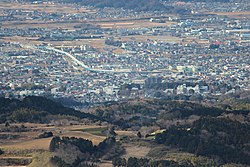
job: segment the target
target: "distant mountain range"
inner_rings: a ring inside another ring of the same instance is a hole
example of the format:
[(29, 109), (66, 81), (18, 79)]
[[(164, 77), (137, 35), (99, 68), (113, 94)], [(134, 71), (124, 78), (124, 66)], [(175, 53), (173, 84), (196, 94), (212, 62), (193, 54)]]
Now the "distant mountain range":
[[(184, 2), (211, 2), (209, 3), (214, 2), (222, 2), (223, 3), (230, 2), (230, 0), (181, 0)], [(164, 0), (167, 1), (173, 1), (171, 0)]]
[(78, 3), (82, 5), (91, 6), (93, 6), (99, 8), (109, 7), (118, 8), (131, 9), (135, 9), (141, 11), (160, 11), (169, 10), (173, 7), (164, 6), (159, 0), (58, 0), (62, 2), (73, 3)]
[[(159, 0), (56, 0), (60, 2), (72, 3), (76, 3), (87, 6), (92, 6), (98, 8), (103, 8), (108, 7), (119, 8), (130, 9), (140, 11), (165, 11), (169, 13), (179, 13), (179, 12), (183, 13), (184, 8), (183, 10), (179, 5), (178, 9), (173, 8), (175, 7), (165, 5)], [(184, 2), (224, 2), (222, 3), (230, 2), (230, 0), (181, 0)], [(162, 1), (169, 2), (173, 2), (173, 0), (164, 0)], [(180, 12), (180, 8), (182, 9)]]
[[(182, 9), (179, 5), (177, 10), (175, 7), (166, 5), (167, 4), (163, 5), (162, 1), (169, 2), (173, 2), (173, 0), (125, 0), (51, 0), (53, 1), (67, 3), (75, 3), (86, 6), (92, 6), (98, 8), (112, 7), (113, 8), (121, 8), (134, 10), (139, 11), (164, 11), (168, 13), (178, 13), (182, 14), (188, 12), (184, 8)], [(207, 3), (215, 2), (219, 2), (226, 3), (231, 1), (229, 0), (180, 0), (183, 2), (209, 2)], [(26, 1), (30, 1), (31, 2), (35, 0), (24, 0)]]

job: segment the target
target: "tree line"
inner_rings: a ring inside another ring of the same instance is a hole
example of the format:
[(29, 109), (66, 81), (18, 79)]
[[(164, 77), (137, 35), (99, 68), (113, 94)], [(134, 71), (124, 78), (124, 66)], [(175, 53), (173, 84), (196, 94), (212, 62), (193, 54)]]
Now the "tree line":
[(156, 134), (156, 142), (160, 144), (164, 144), (171, 147), (178, 148), (185, 151), (199, 155), (210, 157), (219, 157), (220, 163), (239, 163), (243, 164), (250, 165), (250, 152), (249, 154), (250, 146), (250, 125), (227, 119), (223, 118), (204, 117), (196, 121), (195, 121), (191, 127), (179, 126), (175, 126), (171, 127), (167, 130), (161, 134)]

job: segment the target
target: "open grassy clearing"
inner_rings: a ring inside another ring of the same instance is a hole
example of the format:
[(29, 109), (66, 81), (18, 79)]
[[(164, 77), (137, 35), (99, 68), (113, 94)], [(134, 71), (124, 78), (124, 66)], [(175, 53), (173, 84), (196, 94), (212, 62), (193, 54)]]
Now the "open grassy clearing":
[(99, 167), (113, 167), (112, 162), (113, 161), (101, 161), (103, 162), (99, 164)]
[(105, 39), (85, 39), (74, 41), (39, 41), (37, 40), (38, 38), (30, 40), (30, 38), (22, 37), (18, 36), (14, 36), (12, 37), (5, 37), (4, 36), (3, 41), (8, 42), (14, 42), (19, 43), (25, 45), (40, 45), (44, 43), (49, 43), (55, 46), (60, 48), (61, 47), (72, 47), (82, 45), (89, 45), (96, 49), (103, 50), (105, 49), (103, 48), (115, 48), (117, 47), (109, 46), (105, 45)]
[(117, 135), (122, 136), (126, 136), (135, 137), (136, 135), (137, 134), (132, 131), (124, 131), (118, 130), (116, 131), (115, 131)]
[(46, 167), (53, 167), (54, 165), (50, 162), (50, 158), (53, 157), (53, 153), (49, 152), (46, 152), (42, 153), (35, 153), (32, 158), (32, 163), (27, 166), (30, 167), (41, 167), (39, 166), (43, 167), (41, 166)]
[(117, 54), (122, 54), (126, 53), (126, 51), (122, 49), (118, 48), (112, 51), (114, 52), (112, 53)]
[(13, 148), (1, 148), (4, 152), (4, 154), (0, 155), (0, 158), (17, 158), (15, 159), (22, 158), (32, 158), (33, 154), (36, 153), (42, 153), (47, 151), (48, 150), (30, 149), (19, 149), (15, 148), (11, 147)]
[(105, 130), (106, 131), (109, 129), (106, 127), (95, 127), (97, 128), (92, 128), (80, 129), (76, 129), (73, 131), (79, 131), (92, 134), (93, 135), (102, 136), (106, 136)]
[[(23, 125), (31, 129), (27, 132), (1, 132), (0, 135), (3, 134), (18, 134), (22, 136), (22, 138), (1, 140), (0, 147), (0, 148), (13, 150), (17, 149), (22, 150), (47, 150), (49, 149), (49, 145), (52, 138), (53, 137), (47, 138), (35, 139), (42, 133), (51, 131), (54, 135), (55, 136), (60, 136), (60, 137), (64, 136), (82, 138), (91, 140), (94, 144), (98, 144), (106, 138), (101, 132), (105, 128), (103, 127), (100, 128), (99, 126), (77, 125), (69, 126), (48, 126), (45, 124), (25, 124)], [(88, 129), (85, 131), (83, 130)], [(81, 129), (81, 131), (78, 130)]]
[(138, 144), (125, 144), (123, 145), (126, 151), (126, 154), (122, 156), (125, 158), (134, 157), (146, 157), (146, 156), (149, 152), (151, 149), (150, 147), (137, 145)]
[(0, 158), (0, 166), (5, 167), (3, 166), (10, 167), (25, 167), (29, 164), (31, 163), (32, 159), (30, 158)]
[(120, 40), (119, 39), (123, 41), (131, 41), (146, 42), (149, 40), (153, 40), (157, 41), (161, 42), (159, 41), (166, 42), (181, 42), (182, 39), (177, 37), (169, 36), (160, 36), (142, 35), (144, 36), (140, 35), (135, 35), (131, 36), (123, 36), (116, 39)]
[(249, 18), (250, 20), (250, 11), (244, 11), (240, 12), (210, 12), (206, 14), (214, 14), (222, 16), (225, 16), (236, 19), (240, 19), (245, 18), (243, 19)]
[(68, 132), (62, 135), (59, 136), (63, 137), (62, 136), (74, 137), (87, 139), (92, 141), (93, 143), (93, 144), (97, 145), (101, 142), (107, 137), (103, 136), (99, 136), (95, 135), (85, 132), (75, 131), (70, 131), (72, 132)]
[(244, 11), (240, 12), (210, 12), (209, 14), (225, 15), (226, 16), (239, 15), (250, 15), (250, 11)]
[(123, 28), (142, 28), (146, 27), (148, 28), (162, 26), (168, 26), (174, 24), (175, 24), (175, 22), (171, 22), (167, 21), (164, 23), (162, 23), (150, 22), (149, 19), (147, 20), (136, 20), (120, 21), (111, 21), (113, 20), (103, 22), (101, 21), (89, 22), (95, 25), (98, 25), (103, 28), (112, 28), (116, 29)]
[(2, 24), (2, 27), (5, 28), (16, 28), (20, 29), (31, 28), (40, 28), (53, 29), (57, 28), (68, 29), (74, 30), (79, 28), (77, 28), (73, 27), (83, 23), (87, 23), (84, 21), (78, 20), (74, 22), (56, 21), (36, 21), (28, 20), (26, 21), (21, 21), (23, 22), (17, 21), (7, 21)]
[[(20, 162), (30, 160), (32, 159), (32, 163), (28, 167), (51, 166), (55, 165), (51, 163), (50, 159), (54, 154), (49, 152), (49, 145), (52, 137), (48, 138), (37, 139), (33, 139), (42, 132), (46, 132), (50, 131), (54, 133), (54, 135), (62, 137), (65, 136), (71, 137), (82, 138), (91, 140), (96, 146), (106, 138), (106, 134), (105, 132), (108, 128), (107, 126), (85, 125), (79, 125), (57, 126), (52, 126), (45, 124), (24, 124), (24, 126), (33, 130), (32, 132), (21, 132), (24, 136), (27, 135), (26, 138), (21, 141), (9, 141), (5, 143), (1, 143), (0, 147), (4, 150), (5, 154), (3, 154), (0, 158), (4, 159), (7, 163), (10, 159), (14, 162)], [(146, 155), (149, 149), (148, 147), (144, 146), (126, 145), (127, 157), (140, 155), (142, 156)], [(122, 131), (120, 130), (115, 132), (120, 136), (129, 136), (133, 137), (136, 135), (131, 131)], [(100, 166), (105, 167), (113, 166), (111, 161), (106, 161), (101, 163), (100, 162)], [(4, 127), (3, 123), (0, 127)], [(14, 126), (18, 124), (14, 124), (10, 126)], [(18, 126), (22, 126), (19, 123)]]
[(11, 148), (18, 149), (40, 149), (47, 150), (49, 149), (49, 145), (52, 138), (45, 138), (43, 139), (36, 139), (30, 140), (19, 142), (14, 142), (5, 144), (1, 144), (0, 147), (2, 148), (13, 149)]

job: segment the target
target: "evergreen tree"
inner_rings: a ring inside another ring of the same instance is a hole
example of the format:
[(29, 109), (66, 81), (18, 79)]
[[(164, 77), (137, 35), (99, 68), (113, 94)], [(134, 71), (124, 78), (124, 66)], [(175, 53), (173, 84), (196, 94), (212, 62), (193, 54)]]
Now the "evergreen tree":
[(142, 136), (140, 131), (138, 131), (137, 136), (137, 137), (141, 138)]
[(49, 150), (49, 151), (53, 152), (58, 148), (59, 148), (60, 141), (61, 141), (60, 137), (56, 136), (54, 137), (53, 137), (50, 143)]
[(4, 154), (4, 151), (0, 149), (0, 155)]

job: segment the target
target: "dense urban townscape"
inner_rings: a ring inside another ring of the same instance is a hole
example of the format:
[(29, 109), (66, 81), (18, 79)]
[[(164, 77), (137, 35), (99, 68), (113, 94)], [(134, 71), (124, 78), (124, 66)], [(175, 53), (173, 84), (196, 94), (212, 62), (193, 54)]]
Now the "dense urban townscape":
[(37, 167), (186, 167), (250, 167), (250, 0), (81, 0), (0, 0), (0, 150), (0, 166)]
[[(53, 8), (62, 4), (36, 1), (32, 3), (22, 2), (23, 7), (36, 4), (48, 8), (43, 10), (36, 8), (27, 8), (21, 9), (16, 6), (1, 9), (0, 49), (1, 53), (1, 95), (7, 97), (15, 97), (19, 98), (31, 95), (36, 95), (72, 98), (80, 102), (102, 102), (137, 97), (157, 97), (158, 93), (168, 96), (180, 98), (188, 98), (195, 95), (203, 98), (242, 91), (249, 90), (249, 79), (250, 21), (249, 16), (243, 12), (250, 9), (242, 3), (229, 3), (223, 8), (224, 3), (217, 2), (211, 3), (196, 3), (174, 2), (169, 5), (192, 10), (187, 14), (170, 14), (160, 11), (153, 12), (149, 11), (138, 12), (127, 9), (122, 10), (111, 8), (95, 9), (77, 5), (67, 7), (73, 10), (58, 11)], [(185, 95), (185, 97), (178, 97), (178, 95)]]

